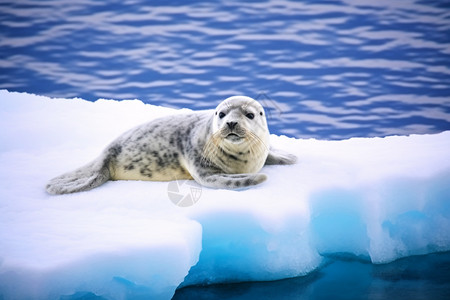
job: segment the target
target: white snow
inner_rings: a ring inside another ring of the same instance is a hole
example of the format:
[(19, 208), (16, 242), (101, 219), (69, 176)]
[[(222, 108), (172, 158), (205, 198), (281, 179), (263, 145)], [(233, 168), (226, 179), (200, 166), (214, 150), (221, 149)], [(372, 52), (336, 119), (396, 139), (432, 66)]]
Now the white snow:
[(54, 299), (86, 290), (109, 299), (131, 299), (143, 295), (157, 299), (170, 299), (178, 285), (255, 280), (272, 280), (308, 274), (319, 267), (325, 255), (344, 253), (361, 257), (375, 263), (386, 263), (405, 256), (450, 250), (450, 132), (431, 135), (397, 136), (382, 138), (358, 138), (341, 141), (300, 140), (271, 135), (273, 146), (298, 155), (299, 163), (292, 166), (269, 166), (262, 170), (270, 179), (255, 188), (237, 191), (202, 189), (199, 201), (193, 206), (181, 208), (169, 201), (167, 182), (115, 181), (90, 191), (71, 195), (53, 196), (47, 195), (43, 187), (50, 178), (75, 168), (95, 158), (110, 141), (129, 128), (162, 115), (186, 112), (143, 104), (139, 100), (129, 101), (98, 100), (94, 103), (78, 99), (53, 99), (27, 94), (13, 93), (2, 90), (0, 94), (0, 254), (0, 299)]

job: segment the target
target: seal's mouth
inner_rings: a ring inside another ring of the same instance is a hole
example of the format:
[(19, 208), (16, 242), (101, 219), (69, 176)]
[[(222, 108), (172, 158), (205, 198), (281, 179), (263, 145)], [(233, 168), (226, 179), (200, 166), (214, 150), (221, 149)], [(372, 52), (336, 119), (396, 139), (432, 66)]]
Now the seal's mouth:
[(233, 133), (230, 133), (225, 137), (226, 139), (231, 141), (233, 142), (237, 142), (241, 140), (243, 138), (237, 134), (232, 132)]

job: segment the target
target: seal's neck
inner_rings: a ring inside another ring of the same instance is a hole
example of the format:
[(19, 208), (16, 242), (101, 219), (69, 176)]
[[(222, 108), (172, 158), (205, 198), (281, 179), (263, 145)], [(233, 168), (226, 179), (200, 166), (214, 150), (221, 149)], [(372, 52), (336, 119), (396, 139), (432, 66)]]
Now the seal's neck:
[(250, 173), (256, 173), (262, 168), (269, 152), (268, 141), (268, 136), (261, 137), (254, 135), (248, 135), (239, 142), (234, 142), (223, 138), (214, 133), (206, 143), (203, 155), (207, 162), (223, 171), (225, 173), (231, 174)]

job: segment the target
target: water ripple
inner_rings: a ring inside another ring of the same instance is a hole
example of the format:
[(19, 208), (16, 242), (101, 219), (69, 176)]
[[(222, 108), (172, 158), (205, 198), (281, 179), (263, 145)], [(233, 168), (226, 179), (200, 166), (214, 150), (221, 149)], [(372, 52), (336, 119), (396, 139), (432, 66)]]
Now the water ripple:
[(298, 1), (272, 0), (261, 2), (227, 1), (206, 2), (190, 1), (157, 4), (139, 0), (113, 1), (26, 0), (14, 1), (0, 0), (0, 88), (61, 97), (81, 97), (90, 100), (101, 98), (124, 99), (140, 99), (144, 102), (174, 107), (211, 108), (224, 98), (236, 94), (244, 94), (260, 99), (269, 111), (271, 132), (293, 136), (337, 139), (355, 136), (371, 136), (435, 132), (450, 129), (450, 1), (429, 2), (410, 0), (395, 1), (387, 0)]

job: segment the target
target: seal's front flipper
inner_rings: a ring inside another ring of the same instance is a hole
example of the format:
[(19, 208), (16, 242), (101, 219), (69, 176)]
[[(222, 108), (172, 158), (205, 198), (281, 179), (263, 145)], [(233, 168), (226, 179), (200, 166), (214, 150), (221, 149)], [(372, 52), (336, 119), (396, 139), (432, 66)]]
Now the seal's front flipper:
[(196, 176), (194, 177), (197, 182), (204, 186), (214, 188), (233, 189), (244, 188), (252, 186), (257, 185), (265, 181), (268, 177), (264, 174), (211, 174), (198, 177)]
[(270, 149), (270, 151), (266, 160), (265, 165), (287, 165), (294, 164), (298, 161), (296, 156), (280, 150)]

